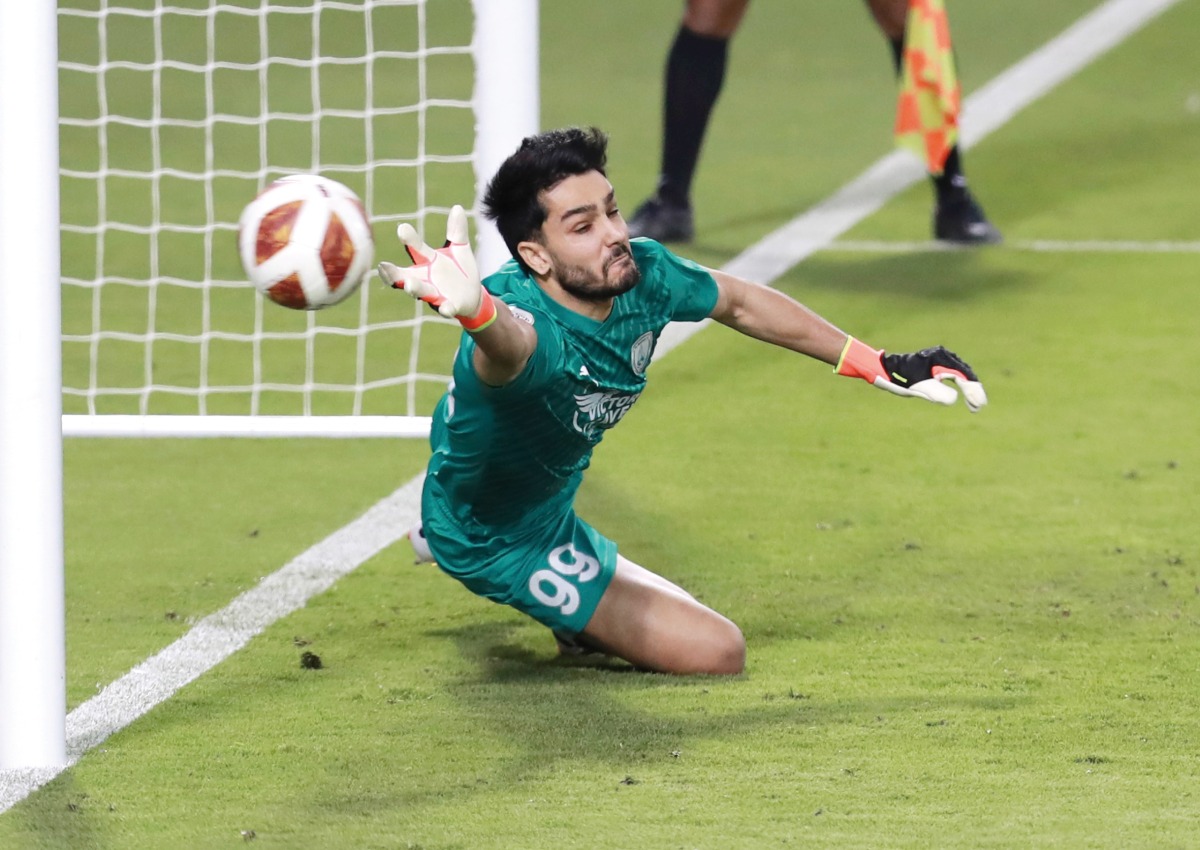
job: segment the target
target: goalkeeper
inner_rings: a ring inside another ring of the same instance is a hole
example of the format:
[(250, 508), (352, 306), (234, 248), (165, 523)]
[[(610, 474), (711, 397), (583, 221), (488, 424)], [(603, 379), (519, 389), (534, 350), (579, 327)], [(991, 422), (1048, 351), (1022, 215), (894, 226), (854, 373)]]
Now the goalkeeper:
[(968, 365), (941, 347), (912, 354), (885, 354), (847, 335), (781, 292), (682, 260), (651, 239), (630, 240), (605, 170), (607, 139), (600, 131), (571, 128), (531, 136), (504, 162), (485, 192), (485, 212), (494, 220), (514, 259), (481, 283), (468, 241), (466, 213), (458, 206), (449, 215), (446, 246), (431, 250), (407, 223), (398, 230), (413, 263), (404, 267), (380, 263), (381, 278), (462, 323), (465, 330), (453, 367), (453, 382), (433, 413), (430, 460), (423, 492), (418, 547), (426, 545), (441, 568), (476, 594), (521, 610), (554, 631), (561, 644), (609, 653), (644, 669), (672, 673), (736, 674), (745, 666), (745, 643), (739, 627), (668, 580), (618, 554), (617, 545), (575, 514), (574, 497), (597, 442), (627, 413), (642, 391), (656, 341), (667, 322), (713, 319), (743, 333), (834, 365), (838, 374), (860, 378), (893, 393), (952, 405), (960, 392), (972, 411), (986, 404), (985, 392)]

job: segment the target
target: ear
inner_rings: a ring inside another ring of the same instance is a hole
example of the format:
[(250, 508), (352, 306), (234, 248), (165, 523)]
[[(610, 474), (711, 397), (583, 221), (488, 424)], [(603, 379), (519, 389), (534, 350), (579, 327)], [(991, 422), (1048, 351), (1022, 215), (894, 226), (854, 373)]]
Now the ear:
[(521, 259), (537, 276), (544, 277), (549, 273), (552, 266), (550, 255), (543, 245), (534, 241), (523, 241), (518, 244), (517, 249)]

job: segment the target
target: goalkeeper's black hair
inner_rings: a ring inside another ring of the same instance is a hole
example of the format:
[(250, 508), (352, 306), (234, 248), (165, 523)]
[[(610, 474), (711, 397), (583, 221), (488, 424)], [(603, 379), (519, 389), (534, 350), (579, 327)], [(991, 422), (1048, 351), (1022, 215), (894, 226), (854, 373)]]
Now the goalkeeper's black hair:
[(526, 273), (532, 272), (520, 257), (517, 246), (524, 241), (541, 241), (541, 229), (548, 213), (539, 200), (541, 192), (551, 189), (565, 178), (595, 170), (606, 175), (607, 135), (595, 127), (585, 129), (570, 127), (526, 137), (517, 151), (506, 159), (488, 185), (483, 201), (483, 213), (494, 222), (511, 254)]

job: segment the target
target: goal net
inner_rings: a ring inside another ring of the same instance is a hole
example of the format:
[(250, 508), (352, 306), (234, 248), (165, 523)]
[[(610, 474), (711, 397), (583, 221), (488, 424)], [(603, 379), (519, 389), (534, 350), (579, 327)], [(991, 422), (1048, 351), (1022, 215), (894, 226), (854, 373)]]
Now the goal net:
[[(63, 408), (66, 435), (421, 435), (444, 387), (461, 328), (369, 277), (350, 299), (322, 312), (291, 311), (267, 301), (246, 282), (236, 254), (236, 223), (244, 205), (272, 180), (292, 173), (321, 173), (355, 189), (372, 215), (378, 257), (405, 260), (394, 227), (405, 220), (439, 245), (450, 205), (470, 206), (501, 157), (537, 126), (537, 0), (63, 0), (58, 4)], [(480, 228), (482, 268), (498, 266), (497, 239)]]

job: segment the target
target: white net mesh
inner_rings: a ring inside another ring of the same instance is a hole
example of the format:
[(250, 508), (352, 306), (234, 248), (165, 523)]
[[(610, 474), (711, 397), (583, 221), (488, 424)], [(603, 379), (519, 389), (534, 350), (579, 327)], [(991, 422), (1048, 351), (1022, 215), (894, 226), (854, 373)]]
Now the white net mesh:
[(379, 257), (404, 258), (393, 229), (401, 219), (440, 234), (447, 208), (430, 205), (430, 184), (441, 202), (473, 198), (472, 18), (469, 0), (357, 0), (353, 2), (210, 0), (63, 0), (59, 4), (64, 413), (71, 414), (347, 414), (428, 415), (443, 389), (458, 329), (371, 278), (347, 302), (317, 313), (292, 312), (266, 301), (244, 280), (236, 252), (236, 223), (242, 208), (265, 184), (286, 173), (318, 172), (350, 185), (372, 212)]

